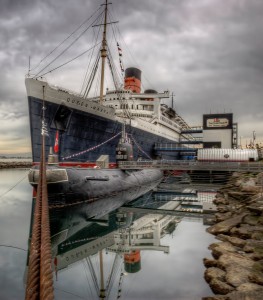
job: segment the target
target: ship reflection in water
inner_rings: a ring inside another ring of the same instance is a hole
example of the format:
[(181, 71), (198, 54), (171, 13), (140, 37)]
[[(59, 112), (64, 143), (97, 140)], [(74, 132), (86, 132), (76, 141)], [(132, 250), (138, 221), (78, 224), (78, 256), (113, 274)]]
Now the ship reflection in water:
[[(181, 217), (175, 216), (170, 214), (133, 212), (125, 210), (124, 206), (105, 215), (89, 219), (83, 213), (85, 204), (80, 207), (63, 207), (50, 209), (51, 237), (55, 295), (56, 299), (100, 299), (104, 297), (108, 299), (197, 299), (189, 295), (189, 288), (182, 289), (186, 274), (189, 284), (195, 283), (195, 291), (192, 291), (193, 295), (211, 295), (209, 288), (203, 280), (203, 272), (202, 259), (205, 255), (198, 258), (200, 248), (198, 241), (211, 238), (205, 232), (201, 219), (181, 221)], [(143, 207), (168, 210), (175, 210), (181, 202), (182, 195), (172, 198), (163, 196), (158, 193), (149, 193), (129, 204), (129, 206)], [(185, 248), (193, 259), (184, 254)], [(186, 268), (183, 275), (179, 268)], [(188, 275), (190, 269), (192, 276)], [(182, 247), (184, 243), (184, 251)]]

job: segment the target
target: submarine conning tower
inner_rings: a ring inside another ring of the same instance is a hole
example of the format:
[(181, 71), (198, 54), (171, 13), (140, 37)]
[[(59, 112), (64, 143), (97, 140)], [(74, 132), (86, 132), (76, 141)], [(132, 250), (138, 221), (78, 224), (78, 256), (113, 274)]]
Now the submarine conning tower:
[(141, 70), (137, 69), (139, 68), (130, 67), (125, 70), (124, 89), (132, 91), (134, 93), (140, 93), (141, 91)]
[(133, 159), (133, 148), (132, 144), (125, 131), (125, 124), (123, 124), (122, 136), (121, 137), (117, 146), (116, 151), (116, 162), (121, 161), (132, 161)]

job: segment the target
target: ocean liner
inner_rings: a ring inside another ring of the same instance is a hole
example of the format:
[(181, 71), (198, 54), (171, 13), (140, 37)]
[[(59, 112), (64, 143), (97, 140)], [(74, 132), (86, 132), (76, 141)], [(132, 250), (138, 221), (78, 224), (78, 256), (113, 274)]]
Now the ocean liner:
[[(100, 95), (96, 97), (90, 97), (87, 92), (90, 88), (91, 80), (83, 93), (77, 94), (66, 89), (51, 85), (40, 73), (33, 75), (28, 74), (25, 81), (28, 100), (33, 162), (40, 162), (41, 145), (41, 133), (43, 129), (43, 125), (49, 136), (46, 143), (46, 153), (49, 153), (51, 147), (55, 144), (60, 146), (54, 148), (60, 162), (66, 164), (70, 162), (78, 165), (95, 162), (103, 154), (109, 155), (110, 162), (115, 163), (115, 149), (119, 139), (123, 125), (125, 123), (126, 131), (134, 146), (134, 158), (157, 159), (161, 157), (159, 153), (155, 152), (155, 143), (178, 143), (182, 129), (189, 128), (186, 122), (176, 112), (173, 108), (161, 103), (162, 99), (166, 99), (170, 97), (169, 91), (159, 93), (151, 89), (142, 91), (141, 84), (141, 71), (136, 68), (126, 68), (123, 83), (118, 85), (114, 79), (115, 87), (111, 90), (104, 88), (104, 67), (107, 60), (111, 66), (107, 39), (107, 20), (108, 4), (106, 0), (105, 4), (103, 37), (99, 51), (101, 58), (101, 79)], [(177, 154), (166, 152), (161, 158), (170, 159), (175, 159)], [(45, 120), (41, 120), (43, 107), (45, 111)], [(99, 65), (95, 65), (92, 70), (97, 70)], [(94, 79), (95, 74), (91, 73), (91, 77)]]

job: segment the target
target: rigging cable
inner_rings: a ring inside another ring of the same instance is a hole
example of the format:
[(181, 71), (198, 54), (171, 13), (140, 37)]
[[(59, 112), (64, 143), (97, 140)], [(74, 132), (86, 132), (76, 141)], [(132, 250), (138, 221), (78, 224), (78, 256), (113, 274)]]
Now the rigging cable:
[(41, 60), (38, 64), (37, 66), (30, 70), (31, 71), (35, 69), (48, 57), (57, 49), (65, 42), (75, 33), (86, 23), (102, 8), (100, 6), (93, 14), (80, 25), (66, 38), (61, 42), (48, 54), (42, 59)]
[(97, 44), (87, 50), (86, 50), (82, 53), (70, 60), (60, 65), (55, 68), (48, 71), (40, 76), (36, 77), (39, 78), (37, 77), (42, 77), (49, 73), (53, 72), (53, 71), (58, 69), (59, 68), (60, 68), (73, 61), (77, 59), (91, 50), (92, 50), (100, 44), (101, 43), (97, 43)]
[(27, 175), (28, 170), (27, 172), (26, 170), (26, 174), (24, 174), (22, 178), (17, 181), (14, 185), (7, 190), (7, 191), (0, 195), (0, 199), (1, 198), (13, 189), (21, 182), (24, 180)]
[(86, 296), (85, 298), (76, 294), (62, 289), (55, 287), (55, 290), (61, 291), (68, 294), (75, 296), (82, 299), (86, 299)]
[(16, 249), (26, 251), (27, 253), (27, 250), (19, 247), (9, 245), (5, 245), (1, 244), (0, 247), (4, 247)]
[[(90, 281), (88, 277), (88, 268), (86, 264), (85, 263), (85, 259), (82, 260), (82, 266), (83, 264), (84, 272), (86, 277), (87, 283), (88, 281), (89, 291), (92, 299), (94, 299), (95, 298), (93, 294), (93, 290), (91, 286)], [(99, 295), (98, 292), (98, 290), (96, 294), (97, 296)]]
[[(115, 24), (114, 23), (116, 30), (117, 31), (118, 31), (120, 37), (126, 47), (127, 48), (131, 58), (131, 61), (134, 61), (137, 66), (139, 66), (138, 62), (137, 61), (132, 53), (121, 33), (118, 26)], [(153, 86), (151, 82), (149, 80), (144, 74), (143, 72), (142, 75), (147, 82), (148, 82), (149, 86)], [(142, 85), (143, 87), (143, 84)]]
[[(82, 94), (84, 89), (85, 83), (86, 82), (87, 82), (89, 76), (88, 75), (88, 74), (90, 67), (92, 59), (94, 53), (94, 49), (91, 54), (90, 60), (89, 61), (88, 66), (86, 70), (86, 71), (82, 85), (81, 90), (81, 94)], [(93, 29), (93, 39), (95, 39), (95, 44), (97, 44), (100, 31), (100, 28), (99, 28), (96, 39), (95, 38), (95, 34)], [(85, 96), (85, 91), (84, 94)], [(87, 87), (87, 84), (86, 85)]]
[(89, 268), (92, 279), (97, 293), (98, 296), (99, 294), (100, 289), (99, 286), (98, 281), (96, 275), (93, 265), (89, 256), (85, 258), (86, 261)]
[(115, 66), (113, 63), (112, 56), (110, 50), (108, 50), (108, 54), (107, 59), (110, 71), (112, 75), (114, 85), (116, 90), (118, 90), (118, 83), (116, 77), (118, 76), (116, 76), (117, 74)]
[(90, 74), (89, 80), (86, 86), (86, 88), (83, 95), (83, 98), (86, 99), (89, 93), (93, 83), (98, 67), (100, 58), (100, 52), (98, 52), (97, 57), (94, 64)]
[(62, 52), (58, 55), (47, 65), (38, 72), (33, 78), (38, 78), (42, 76), (40, 73), (43, 71), (49, 66), (56, 60), (66, 52), (77, 40), (79, 40), (82, 35), (94, 24), (101, 15), (103, 12), (97, 17), (97, 19), (96, 18), (90, 26), (89, 26), (74, 39)]
[[(121, 61), (120, 56), (122, 56), (122, 54), (120, 54), (121, 49), (119, 47), (117, 36), (117, 35), (114, 29), (114, 25), (113, 28), (112, 26), (113, 36), (117, 45), (118, 48), (119, 60), (120, 65), (121, 69), (121, 74), (122, 80), (124, 76), (123, 72), (124, 74), (124, 66), (122, 60)], [(118, 28), (116, 24), (114, 24), (116, 28)]]
[[(114, 28), (114, 26), (111, 27), (112, 31), (113, 35), (112, 33), (112, 39), (114, 39), (115, 43), (115, 44), (119, 45), (118, 44)], [(123, 80), (123, 76), (121, 75), (123, 70), (121, 70), (121, 74), (117, 72), (117, 69), (116, 72), (121, 80), (120, 79), (121, 83)], [(118, 50), (118, 59), (120, 59), (120, 53)], [(113, 22), (112, 21), (113, 25), (118, 26)], [(109, 17), (111, 21), (111, 16), (109, 16)]]
[(123, 108), (124, 113), (123, 117), (126, 117), (130, 119), (131, 121), (131, 113), (129, 109), (128, 101), (125, 97), (124, 99), (122, 93), (120, 93), (120, 89), (117, 85), (116, 78), (118, 76), (114, 75), (118, 73), (117, 72), (116, 68), (114, 64), (112, 64), (113, 61), (112, 56), (110, 50), (109, 52), (108, 61), (110, 69), (112, 73), (114, 83), (118, 98), (117, 96), (118, 101), (119, 99), (120, 105), (123, 105), (122, 110)]
[(106, 288), (105, 288), (107, 292), (108, 297), (110, 294), (111, 289), (113, 285), (113, 279), (116, 273), (117, 273), (116, 270), (117, 261), (119, 256), (118, 257), (118, 253), (115, 253), (115, 255), (113, 263), (111, 269), (111, 271), (108, 278)]

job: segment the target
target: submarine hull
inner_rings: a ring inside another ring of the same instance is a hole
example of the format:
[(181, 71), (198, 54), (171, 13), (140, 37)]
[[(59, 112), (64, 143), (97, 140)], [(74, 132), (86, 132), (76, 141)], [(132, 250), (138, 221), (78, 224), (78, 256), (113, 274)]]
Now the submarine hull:
[[(101, 169), (79, 168), (49, 167), (46, 173), (48, 189), (48, 199), (50, 208), (63, 208), (73, 206), (80, 209), (82, 214), (87, 218), (97, 217), (102, 216), (115, 209), (137, 198), (155, 188), (161, 181), (163, 177), (163, 171), (156, 169), (147, 169), (141, 170), (125, 171), (118, 169)], [(37, 188), (39, 173), (38, 167), (30, 169), (29, 176), (29, 181), (33, 186)]]

